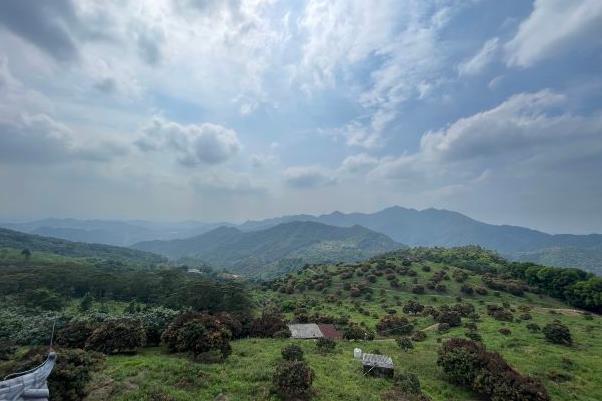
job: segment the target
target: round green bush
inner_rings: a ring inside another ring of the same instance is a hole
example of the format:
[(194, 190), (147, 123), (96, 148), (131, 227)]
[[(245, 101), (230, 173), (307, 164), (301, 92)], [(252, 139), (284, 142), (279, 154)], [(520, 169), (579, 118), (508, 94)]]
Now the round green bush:
[(285, 360), (292, 361), (302, 361), (304, 358), (304, 353), (301, 347), (297, 345), (293, 344), (290, 344), (283, 348), (281, 351), (282, 358)]
[(330, 352), (334, 350), (336, 346), (336, 343), (334, 339), (325, 337), (324, 337), (317, 339), (316, 345), (317, 349), (322, 352)]
[(135, 353), (139, 348), (144, 346), (146, 342), (146, 332), (140, 320), (126, 319), (114, 319), (105, 321), (95, 328), (86, 341), (85, 348), (106, 354)]
[(396, 339), (396, 342), (400, 348), (404, 351), (408, 351), (414, 348), (414, 347), (413, 343), (409, 337), (401, 337)]
[(567, 345), (567, 346), (572, 345), (572, 337), (569, 328), (565, 325), (559, 321), (555, 321), (544, 326), (542, 331), (545, 337), (548, 341), (556, 344)]
[(272, 381), (275, 393), (283, 400), (308, 400), (312, 394), (312, 386), (315, 375), (312, 369), (303, 361), (281, 361), (278, 365), (274, 373)]

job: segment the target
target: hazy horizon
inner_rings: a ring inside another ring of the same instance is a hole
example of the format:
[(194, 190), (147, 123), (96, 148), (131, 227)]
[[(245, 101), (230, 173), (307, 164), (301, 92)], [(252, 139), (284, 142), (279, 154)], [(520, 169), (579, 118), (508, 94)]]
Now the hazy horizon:
[(244, 221), (295, 214), (327, 214), (333, 211), (371, 213), (393, 205), (418, 209), (436, 208), (457, 211), (482, 222), (522, 226), (552, 233), (602, 233), (602, 2), (595, 0), (571, 1), (386, 1), (161, 0), (150, 2), (99, 2), (92, 0), (9, 0), (0, 2), (0, 219), (36, 220), (44, 217), (163, 221)]
[(250, 222), (266, 220), (297, 215), (310, 215), (316, 217), (338, 213), (348, 214), (352, 213), (373, 214), (387, 209), (399, 207), (405, 209), (416, 210), (420, 212), (431, 209), (461, 213), (465, 216), (472, 219), (483, 223), (503, 226), (506, 225), (522, 227), (539, 231), (549, 234), (573, 234), (577, 235), (602, 234), (601, 232), (553, 232), (538, 228), (519, 224), (513, 224), (505, 222), (496, 222), (488, 221), (474, 217), (469, 214), (450, 209), (429, 207), (421, 209), (419, 208), (408, 208), (398, 205), (392, 205), (382, 209), (367, 211), (347, 211), (335, 210), (323, 213), (294, 213), (283, 215), (270, 215), (261, 217), (238, 220), (201, 220), (197, 219), (175, 220), (134, 219), (109, 217), (105, 218), (83, 217), (66, 217), (48, 216), (36, 218), (4, 218), (0, 216), (0, 223), (11, 223), (15, 224), (24, 223), (31, 223), (39, 221), (56, 219), (61, 220), (92, 221), (134, 223), (167, 224), (228, 224), (239, 225), (246, 222)]

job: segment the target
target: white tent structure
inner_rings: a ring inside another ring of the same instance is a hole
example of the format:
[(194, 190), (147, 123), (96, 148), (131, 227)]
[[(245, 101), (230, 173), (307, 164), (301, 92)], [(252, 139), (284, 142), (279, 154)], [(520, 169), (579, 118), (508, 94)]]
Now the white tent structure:
[(47, 379), (55, 365), (56, 361), (56, 353), (50, 352), (46, 361), (37, 367), (28, 371), (18, 373), (5, 377), (3, 381), (0, 381), (0, 401), (48, 401), (49, 397), (49, 392), (47, 384)]
[(288, 327), (291, 333), (291, 338), (300, 339), (312, 339), (324, 337), (324, 336), (318, 325), (314, 323), (308, 323), (306, 324), (289, 324)]

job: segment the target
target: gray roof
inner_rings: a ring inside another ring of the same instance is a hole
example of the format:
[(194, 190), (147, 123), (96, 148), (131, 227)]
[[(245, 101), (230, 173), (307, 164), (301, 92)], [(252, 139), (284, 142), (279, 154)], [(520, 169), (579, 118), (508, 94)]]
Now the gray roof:
[(365, 353), (362, 356), (362, 364), (365, 366), (385, 368), (389, 369), (393, 369), (394, 365), (391, 357), (385, 355), (381, 355)]
[(308, 324), (289, 324), (288, 327), (291, 333), (291, 338), (304, 339), (319, 338), (324, 337), (318, 325), (313, 323)]
[(5, 401), (20, 401), (27, 400), (48, 401), (49, 394), (46, 380), (50, 374), (55, 364), (56, 358), (56, 354), (52, 351), (45, 362), (41, 365), (29, 371), (20, 373), (16, 375), (7, 376), (4, 381), (0, 381), (0, 400)]

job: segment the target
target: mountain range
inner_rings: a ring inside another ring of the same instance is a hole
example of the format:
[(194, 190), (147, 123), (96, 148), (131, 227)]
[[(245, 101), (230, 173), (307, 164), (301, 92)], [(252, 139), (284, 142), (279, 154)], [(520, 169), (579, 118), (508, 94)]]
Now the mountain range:
[(235, 273), (258, 277), (267, 277), (296, 269), (307, 263), (337, 262), (342, 261), (348, 262), (364, 259), (385, 252), (404, 247), (385, 235), (357, 225), (349, 227), (337, 227), (320, 223), (293, 221), (272, 226), (262, 230), (245, 231), (232, 227), (221, 227), (191, 238), (166, 241), (151, 241), (134, 244), (133, 248), (163, 255), (173, 259), (185, 257), (194, 257), (213, 266), (225, 268)]
[[(259, 232), (290, 222), (312, 222), (342, 228), (350, 228), (357, 225), (377, 233), (383, 234), (396, 243), (411, 246), (438, 246), (449, 247), (473, 244), (494, 250), (509, 259), (527, 261), (561, 267), (578, 267), (602, 275), (602, 234), (581, 235), (561, 234), (555, 235), (523, 227), (506, 225), (496, 225), (480, 222), (458, 212), (436, 209), (417, 210), (395, 206), (373, 213), (346, 213), (336, 212), (317, 216), (302, 214), (246, 222), (242, 224), (189, 222), (177, 223), (156, 223), (141, 221), (117, 221), (58, 219), (49, 219), (30, 223), (2, 224), (7, 228), (77, 241), (102, 243), (125, 246), (156, 240), (168, 241), (189, 239), (199, 247), (198, 254), (205, 253), (203, 241), (214, 245), (221, 236), (214, 233), (206, 237), (201, 236), (219, 227), (236, 229), (237, 234)], [(176, 241), (172, 244), (154, 244), (160, 249), (170, 249), (161, 253), (171, 257), (172, 247), (180, 247), (182, 242)], [(231, 238), (227, 237), (221, 249), (224, 253)], [(236, 257), (237, 263), (248, 259)], [(247, 234), (246, 241), (253, 236)], [(220, 257), (211, 259), (223, 261)], [(299, 237), (292, 237), (296, 242)]]

